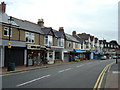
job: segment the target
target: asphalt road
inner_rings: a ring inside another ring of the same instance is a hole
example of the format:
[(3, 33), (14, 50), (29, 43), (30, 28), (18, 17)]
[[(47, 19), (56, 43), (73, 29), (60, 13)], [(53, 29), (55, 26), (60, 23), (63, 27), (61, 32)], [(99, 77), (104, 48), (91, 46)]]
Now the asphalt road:
[(116, 61), (114, 60), (110, 59), (112, 60), (104, 60), (86, 61), (80, 62), (72, 64), (68, 64), (64, 65), (51, 67), (47, 68), (39, 69), (30, 71), (17, 74), (7, 75), (2, 77), (2, 79), (3, 85), (2, 83), (3, 88), (93, 88), (101, 72), (104, 68), (104, 67), (112, 62)]

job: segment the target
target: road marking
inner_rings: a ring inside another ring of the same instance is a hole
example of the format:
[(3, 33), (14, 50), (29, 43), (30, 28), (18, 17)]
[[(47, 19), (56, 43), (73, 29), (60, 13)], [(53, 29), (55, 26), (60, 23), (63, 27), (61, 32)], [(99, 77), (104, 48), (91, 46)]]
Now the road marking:
[(60, 70), (62, 71), (57, 71), (60, 73), (66, 71), (64, 70)]
[(109, 73), (110, 71), (111, 65), (108, 70)]
[(71, 70), (73, 68), (67, 68), (69, 69), (65, 69), (65, 71)]
[(44, 78), (51, 76), (52, 75), (46, 75), (39, 78), (35, 79), (34, 79), (30, 81), (17, 85), (16, 87), (18, 87), (31, 83)]
[(70, 70), (73, 68), (69, 68), (67, 69), (63, 69), (65, 70), (58, 71), (59, 73)]
[(101, 86), (105, 73), (109, 67), (110, 66), (116, 62), (111, 62), (113, 63), (108, 64), (102, 71), (99, 76), (96, 83), (95, 84), (93, 90), (99, 89), (98, 90), (102, 87)]
[(118, 71), (112, 71), (113, 74), (119, 74), (120, 72)]
[(76, 66), (76, 67), (80, 67), (84, 65), (78, 65), (80, 66)]
[(5, 74), (0, 75), (0, 77), (4, 76), (13, 75), (24, 73), (29, 72), (31, 71), (20, 71), (22, 72), (17, 72)]

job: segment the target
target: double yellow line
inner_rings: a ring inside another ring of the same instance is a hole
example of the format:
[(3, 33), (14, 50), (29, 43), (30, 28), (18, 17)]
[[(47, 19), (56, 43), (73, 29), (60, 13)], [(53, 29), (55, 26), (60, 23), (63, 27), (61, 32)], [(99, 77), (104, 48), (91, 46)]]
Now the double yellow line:
[(111, 62), (113, 63), (108, 64), (103, 70), (100, 74), (97, 80), (97, 81), (94, 86), (93, 90), (98, 90), (102, 87), (101, 86), (105, 73), (109, 67), (110, 66), (116, 62)]

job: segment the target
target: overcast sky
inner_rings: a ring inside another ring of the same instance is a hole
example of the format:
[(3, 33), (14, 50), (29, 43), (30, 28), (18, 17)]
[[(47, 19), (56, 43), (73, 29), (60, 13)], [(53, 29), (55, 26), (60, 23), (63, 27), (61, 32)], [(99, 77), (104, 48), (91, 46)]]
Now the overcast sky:
[(44, 18), (45, 26), (50, 27), (51, 27), (54, 29), (58, 30), (59, 27), (64, 27), (66, 33), (67, 33), (71, 34), (73, 30), (76, 30), (78, 34), (79, 33), (88, 33), (97, 37), (100, 39), (105, 39), (108, 41), (113, 40), (117, 40), (118, 38), (118, 1), (120, 0), (4, 0), (7, 5), (7, 14), (10, 16), (12, 16), (20, 19), (27, 20), (37, 23), (38, 19)]

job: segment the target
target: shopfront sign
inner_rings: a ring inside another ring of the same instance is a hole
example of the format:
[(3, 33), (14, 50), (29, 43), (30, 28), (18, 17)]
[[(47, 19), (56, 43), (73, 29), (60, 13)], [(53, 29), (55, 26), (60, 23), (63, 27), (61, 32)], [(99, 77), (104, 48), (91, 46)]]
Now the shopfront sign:
[(31, 45), (27, 45), (27, 49), (36, 50), (40, 50), (41, 49), (40, 45), (33, 45), (29, 44)]

